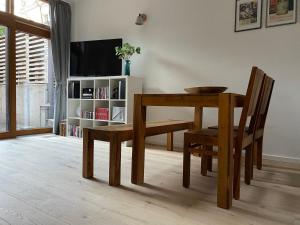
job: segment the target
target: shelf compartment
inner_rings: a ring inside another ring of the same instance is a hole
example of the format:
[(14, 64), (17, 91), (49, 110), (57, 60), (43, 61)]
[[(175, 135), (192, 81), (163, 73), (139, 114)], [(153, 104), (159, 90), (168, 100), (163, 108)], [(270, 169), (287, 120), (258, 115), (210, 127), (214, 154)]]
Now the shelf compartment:
[(76, 118), (81, 116), (80, 105), (80, 101), (68, 101), (68, 118), (73, 117), (71, 118)]
[(94, 119), (94, 103), (95, 102), (91, 101), (82, 100), (81, 103), (81, 118), (86, 119)]
[(109, 85), (110, 83), (108, 79), (106, 80), (102, 79), (104, 80), (96, 80), (95, 83), (95, 99), (109, 99), (110, 97), (110, 85)]
[(86, 98), (83, 95), (84, 89), (91, 89), (91, 92), (92, 94), (90, 98), (93, 99), (94, 97), (94, 80), (82, 80), (81, 83), (81, 98), (83, 99), (90, 99), (86, 97)]
[(80, 127), (80, 121), (79, 119), (75, 119), (69, 118), (68, 121), (67, 134), (68, 136), (79, 137), (79, 138), (82, 137), (82, 131)]
[(126, 78), (119, 78), (117, 79), (111, 79), (110, 84), (110, 97), (112, 100), (115, 99), (125, 99), (126, 97)]
[(80, 99), (80, 81), (70, 81), (68, 84), (68, 98), (71, 99)]
[(125, 105), (126, 105), (124, 101), (113, 101), (111, 102), (110, 113), (110, 120), (113, 122), (125, 123), (126, 119), (126, 110)]

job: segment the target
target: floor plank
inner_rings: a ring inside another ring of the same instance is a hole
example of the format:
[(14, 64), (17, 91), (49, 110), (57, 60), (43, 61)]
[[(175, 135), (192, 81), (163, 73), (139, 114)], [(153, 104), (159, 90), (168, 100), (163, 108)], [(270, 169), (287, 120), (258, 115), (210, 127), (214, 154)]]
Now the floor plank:
[(255, 171), (255, 179), (250, 186), (242, 184), (241, 201), (233, 201), (233, 208), (229, 210), (223, 210), (216, 207), (216, 172), (212, 173), (207, 177), (201, 177), (200, 172), (200, 161), (197, 157), (192, 159), (191, 181), (191, 189), (186, 189), (181, 186), (182, 172), (182, 154), (178, 152), (170, 152), (158, 150), (154, 147), (148, 148), (146, 154), (145, 185), (141, 186), (132, 185), (130, 181), (131, 165), (131, 148), (122, 147), (122, 186), (118, 188), (108, 187), (108, 143), (95, 142), (95, 180), (88, 180), (81, 178), (82, 144), (81, 139), (67, 138), (50, 135), (39, 135), (10, 140), (0, 141), (0, 224), (23, 225), (39, 224), (47, 225), (58, 224), (87, 225), (105, 224), (110, 225), (121, 224), (151, 224), (155, 225), (184, 224), (223, 225), (246, 224), (250, 225), (267, 224), (288, 224), (293, 225), (300, 224), (300, 169), (273, 166), (275, 165), (265, 166), (262, 171)]

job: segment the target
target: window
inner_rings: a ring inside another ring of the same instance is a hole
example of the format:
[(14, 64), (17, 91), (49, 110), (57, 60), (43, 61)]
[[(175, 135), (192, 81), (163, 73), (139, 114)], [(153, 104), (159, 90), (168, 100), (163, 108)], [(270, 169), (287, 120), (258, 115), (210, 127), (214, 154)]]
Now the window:
[(0, 11), (6, 11), (6, 0), (0, 0)]
[(44, 1), (38, 0), (15, 0), (14, 3), (15, 10), (14, 8), (15, 15), (32, 21), (46, 25), (49, 25), (49, 4)]

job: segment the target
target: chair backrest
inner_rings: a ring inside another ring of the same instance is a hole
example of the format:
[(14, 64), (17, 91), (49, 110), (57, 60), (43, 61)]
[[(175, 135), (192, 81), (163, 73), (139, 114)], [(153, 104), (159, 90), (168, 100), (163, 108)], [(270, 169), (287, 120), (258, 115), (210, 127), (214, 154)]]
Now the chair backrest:
[(264, 129), (267, 116), (271, 98), (275, 81), (274, 79), (266, 75), (265, 78), (264, 85), (263, 83), (262, 97), (260, 103), (259, 110), (257, 116), (255, 127), (255, 130), (262, 129)]
[[(257, 116), (259, 109), (259, 104), (261, 100), (263, 84), (264, 82), (265, 76), (264, 72), (260, 69), (256, 67), (253, 67), (252, 70), (247, 90), (240, 120), (239, 124), (238, 135), (238, 140), (242, 145), (242, 142), (246, 128), (247, 121), (250, 116), (253, 121), (258, 117)], [(249, 132), (254, 134), (255, 124), (255, 123), (250, 123)]]

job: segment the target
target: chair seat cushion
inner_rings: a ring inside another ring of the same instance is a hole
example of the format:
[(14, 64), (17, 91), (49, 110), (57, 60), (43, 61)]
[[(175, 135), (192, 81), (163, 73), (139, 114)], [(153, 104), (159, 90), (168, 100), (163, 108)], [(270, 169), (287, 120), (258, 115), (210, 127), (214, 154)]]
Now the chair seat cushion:
[[(217, 129), (210, 129), (208, 128), (206, 129), (192, 130), (184, 133), (185, 137), (185, 139), (187, 139), (189, 143), (204, 145), (208, 145), (217, 146), (218, 144), (218, 138), (219, 130)], [(253, 139), (253, 135), (248, 133), (249, 132), (245, 132), (244, 135), (244, 139), (242, 144), (243, 148), (250, 145)], [(238, 130), (234, 130), (233, 134), (234, 144), (236, 144), (238, 134)]]
[[(203, 136), (216, 137), (217, 139), (219, 131), (218, 129), (201, 129), (197, 130), (192, 130), (184, 133), (186, 134), (194, 136)], [(238, 136), (237, 135), (237, 131), (235, 129), (234, 131), (234, 137)]]
[[(218, 129), (218, 126), (210, 126), (212, 127), (207, 127), (210, 129)], [(239, 127), (238, 126), (234, 126), (234, 130), (237, 131)], [(250, 130), (249, 129), (249, 127), (246, 127), (246, 131)]]

